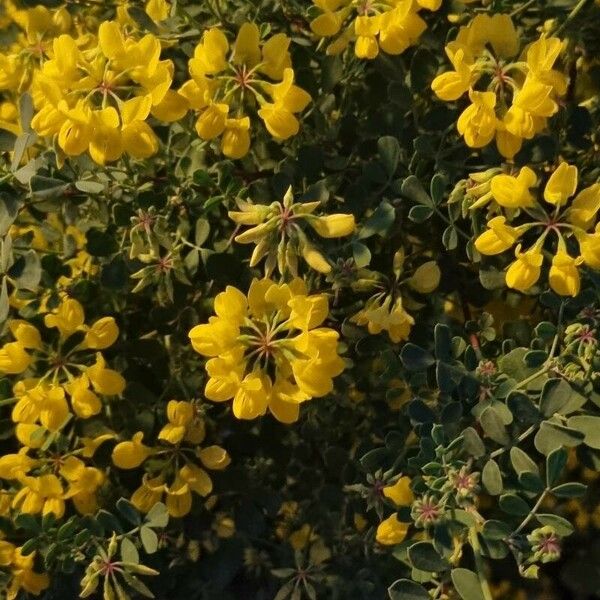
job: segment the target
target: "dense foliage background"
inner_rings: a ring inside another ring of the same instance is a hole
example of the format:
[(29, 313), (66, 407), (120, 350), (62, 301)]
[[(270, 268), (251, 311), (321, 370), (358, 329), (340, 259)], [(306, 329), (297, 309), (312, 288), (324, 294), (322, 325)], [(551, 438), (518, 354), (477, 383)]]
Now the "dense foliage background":
[(591, 0), (256, 0), (0, 1), (0, 322), (0, 596), (9, 598), (277, 599), (355, 598), (404, 600), (583, 599), (597, 596), (599, 577), (600, 361), (597, 342), (600, 319), (600, 106), (600, 4)]

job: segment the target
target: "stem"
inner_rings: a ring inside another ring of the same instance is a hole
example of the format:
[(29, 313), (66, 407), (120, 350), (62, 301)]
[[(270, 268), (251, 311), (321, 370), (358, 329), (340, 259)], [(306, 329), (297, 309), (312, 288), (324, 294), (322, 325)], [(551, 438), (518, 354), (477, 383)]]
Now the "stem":
[(473, 551), (476, 572), (479, 582), (484, 600), (494, 600), (485, 575), (485, 563), (481, 554), (481, 548), (479, 543), (477, 531), (475, 527), (471, 527), (469, 530), (469, 542)]
[(524, 528), (531, 520), (536, 514), (550, 490), (547, 487), (542, 493), (534, 506), (528, 515), (524, 519), (511, 536), (511, 537), (521, 532)]
[(581, 11), (590, 0), (580, 0), (578, 3), (571, 11), (563, 22), (554, 33), (557, 37), (563, 30)]

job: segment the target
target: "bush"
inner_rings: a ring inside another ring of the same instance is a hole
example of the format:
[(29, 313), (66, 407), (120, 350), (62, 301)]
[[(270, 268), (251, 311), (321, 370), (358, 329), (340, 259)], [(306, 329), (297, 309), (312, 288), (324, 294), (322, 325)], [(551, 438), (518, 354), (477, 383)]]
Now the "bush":
[(5, 598), (176, 598), (466, 600), (593, 597), (597, 592), (600, 444), (600, 166), (598, 162), (600, 3), (591, 1), (425, 0), (205, 0), (54, 1), (4, 0), (0, 5), (0, 412), (0, 590)]

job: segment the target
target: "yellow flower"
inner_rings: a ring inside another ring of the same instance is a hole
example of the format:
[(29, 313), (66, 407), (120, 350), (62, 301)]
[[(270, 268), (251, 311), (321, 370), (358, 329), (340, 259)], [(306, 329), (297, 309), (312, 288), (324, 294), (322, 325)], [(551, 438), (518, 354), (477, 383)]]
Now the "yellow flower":
[(18, 508), (21, 512), (33, 514), (41, 513), (44, 515), (52, 513), (58, 518), (62, 517), (65, 511), (64, 492), (62, 485), (58, 477), (52, 474), (35, 477), (26, 476), (21, 479), (23, 486), (17, 493), (14, 498), (12, 504), (13, 508)]
[(537, 179), (536, 174), (528, 167), (522, 167), (517, 177), (503, 174), (494, 176), (491, 180), (491, 192), (494, 199), (499, 205), (508, 208), (521, 208), (533, 206), (534, 202), (534, 198), (529, 189), (535, 186)]
[(560, 206), (564, 205), (567, 201), (576, 191), (578, 179), (578, 172), (576, 166), (571, 166), (563, 161), (554, 171), (550, 177), (544, 189), (544, 199), (548, 202), (554, 205)]
[(507, 131), (521, 138), (530, 139), (545, 127), (546, 119), (558, 112), (558, 105), (552, 98), (553, 87), (540, 83), (536, 78), (527, 78), (523, 86), (514, 97), (512, 105), (504, 117), (503, 121)]
[(268, 409), (279, 421), (290, 422), (297, 420), (299, 404), (312, 398), (324, 396), (333, 389), (332, 379), (343, 370), (344, 365), (337, 353), (338, 332), (320, 326), (328, 314), (326, 297), (309, 295), (303, 282), (297, 279), (288, 284), (277, 284), (268, 279), (254, 280), (251, 285), (247, 297), (231, 286), (215, 297), (215, 317), (211, 317), (209, 323), (196, 326), (188, 333), (195, 351), (211, 358), (206, 362), (206, 370), (209, 377), (205, 390), (206, 397), (217, 402), (233, 400), (233, 413), (239, 419), (251, 419), (264, 414)]
[(242, 158), (249, 151), (251, 143), (250, 136), (251, 120), (247, 113), (250, 109), (262, 119), (268, 132), (277, 140), (284, 140), (298, 133), (300, 124), (295, 115), (305, 109), (311, 99), (309, 94), (294, 84), (294, 77), (289, 50), (290, 40), (285, 34), (276, 34), (261, 43), (259, 27), (253, 23), (244, 23), (240, 28), (232, 49), (224, 32), (217, 28), (208, 29), (194, 51), (194, 56), (189, 62), (190, 79), (178, 91), (179, 96), (185, 99), (192, 109), (200, 112), (196, 124), (196, 131), (201, 138), (208, 141), (221, 137), (220, 148), (224, 155), (234, 159)]
[(521, 57), (517, 56), (520, 44), (518, 35), (510, 16), (505, 14), (478, 14), (466, 25), (461, 27), (455, 39), (447, 44), (446, 53), (454, 69), (440, 74), (432, 81), (432, 89), (439, 98), (445, 101), (456, 101), (468, 91), (472, 103), (459, 118), (459, 132), (463, 135), (468, 146), (479, 149), (495, 139), (499, 151), (504, 157), (512, 159), (521, 148), (523, 139), (530, 139), (546, 127), (547, 118), (556, 113), (559, 107), (554, 98), (565, 94), (567, 89), (567, 78), (553, 67), (563, 47), (560, 39), (543, 37), (528, 46)]
[[(173, 74), (173, 64), (169, 61), (160, 61), (161, 43), (151, 33), (138, 40), (132, 35), (124, 36), (121, 26), (112, 20), (100, 24), (95, 47), (83, 51), (78, 40), (67, 34), (54, 39), (52, 58), (44, 63), (36, 80), (39, 108), (32, 121), (32, 127), (40, 136), (56, 136), (58, 144), (67, 155), (76, 156), (88, 151), (93, 160), (100, 164), (116, 160), (125, 152), (136, 158), (146, 158), (158, 150), (158, 140), (146, 121), (154, 107), (159, 107), (156, 115), (164, 117), (181, 114), (180, 103), (174, 102), (171, 94), (166, 101)], [(159, 18), (164, 10), (164, 3), (151, 1), (151, 9)], [(160, 106), (164, 99), (167, 103), (167, 108)]]
[(391, 2), (382, 2), (372, 6), (369, 2), (363, 7), (349, 0), (313, 0), (313, 4), (322, 11), (310, 22), (311, 32), (320, 37), (337, 37), (327, 47), (326, 54), (333, 55), (341, 53), (354, 39), (354, 53), (358, 58), (371, 60), (377, 56), (380, 50), (389, 54), (396, 55), (402, 53), (410, 46), (415, 44), (420, 36), (426, 28), (426, 23), (417, 13), (420, 8), (438, 10), (442, 0), (420, 0), (416, 2), (409, 0), (395, 0)]
[(167, 416), (170, 422), (164, 426), (159, 433), (158, 438), (172, 444), (177, 444), (184, 440), (194, 444), (198, 444), (202, 442), (205, 433), (203, 420), (197, 416), (195, 408), (190, 402), (170, 400), (167, 406)]
[(457, 122), (457, 128), (460, 134), (463, 135), (468, 146), (478, 148), (485, 146), (493, 139), (496, 132), (496, 117), (494, 108), (496, 104), (496, 95), (492, 92), (480, 92), (469, 90), (469, 97), (472, 104), (461, 113)]
[(112, 459), (114, 464), (120, 468), (127, 469), (132, 469), (141, 465), (152, 453), (152, 449), (142, 443), (144, 436), (142, 432), (137, 432), (130, 441), (121, 442), (116, 445), (112, 452)]
[(597, 225), (595, 233), (589, 234), (579, 234), (578, 239), (582, 260), (589, 266), (596, 270), (600, 270), (600, 225)]
[(384, 496), (390, 499), (398, 506), (409, 506), (412, 504), (414, 497), (410, 485), (411, 481), (409, 477), (404, 476), (398, 479), (393, 485), (384, 487), (382, 491)]
[(583, 261), (582, 257), (575, 259), (568, 255), (565, 251), (559, 250), (553, 258), (549, 273), (549, 283), (552, 288), (557, 294), (565, 296), (575, 296), (579, 293), (580, 287), (580, 279), (578, 267)]
[(518, 230), (506, 224), (506, 217), (502, 216), (498, 216), (489, 220), (487, 224), (488, 229), (481, 234), (475, 241), (475, 247), (481, 254), (488, 255), (494, 255), (502, 253), (512, 247), (520, 235)]
[(600, 209), (600, 183), (596, 183), (580, 191), (572, 202), (568, 218), (571, 223), (584, 230), (589, 229), (594, 223), (597, 214)]
[(6, 600), (15, 600), (19, 595), (21, 590), (33, 595), (38, 596), (50, 586), (50, 580), (48, 574), (41, 574), (34, 571), (34, 564), (36, 553), (32, 552), (23, 556), (21, 548), (14, 548), (9, 565), (12, 576), (6, 592)]
[(518, 245), (515, 252), (517, 260), (512, 263), (508, 269), (506, 275), (506, 283), (508, 287), (522, 291), (526, 291), (534, 285), (539, 279), (543, 260), (543, 256), (539, 250), (534, 248), (525, 252), (521, 252), (521, 245)]
[(85, 373), (88, 378), (97, 392), (106, 395), (118, 395), (122, 393), (125, 387), (126, 383), (123, 377), (116, 371), (106, 368), (106, 361), (99, 351), (96, 355), (96, 362), (91, 366), (86, 369)]
[(23, 372), (28, 368), (31, 363), (31, 357), (26, 351), (24, 346), (18, 342), (9, 342), (0, 348), (0, 372), (7, 374), (18, 374)]
[(83, 308), (77, 300), (70, 298), (65, 298), (54, 312), (45, 316), (44, 321), (47, 328), (57, 328), (63, 337), (69, 337), (83, 326), (85, 318)]
[(408, 532), (409, 524), (405, 523), (399, 521), (396, 514), (393, 514), (378, 525), (376, 532), (376, 538), (377, 542), (383, 545), (393, 545), (401, 543), (405, 539)]
[(472, 66), (466, 62), (465, 49), (461, 48), (454, 48), (448, 45), (445, 50), (447, 55), (455, 70), (441, 74), (434, 79), (431, 85), (433, 91), (439, 98), (445, 101), (452, 101), (456, 100), (469, 90), (471, 82)]
[(113, 317), (103, 317), (95, 322), (86, 332), (84, 342), (87, 348), (98, 350), (105, 349), (114, 344), (119, 334), (119, 330)]
[(90, 514), (94, 512), (98, 506), (96, 494), (98, 489), (105, 481), (105, 476), (103, 472), (96, 468), (86, 466), (84, 462), (74, 456), (69, 456), (63, 463), (60, 469), (60, 474), (70, 484), (64, 498), (71, 498), (79, 513), (84, 514)]
[(359, 325), (367, 325), (369, 333), (376, 334), (386, 330), (393, 343), (398, 343), (404, 340), (408, 339), (414, 320), (404, 309), (402, 303), (402, 298), (398, 297), (393, 304), (390, 295), (384, 298), (376, 297), (368, 302), (365, 307), (350, 319)]

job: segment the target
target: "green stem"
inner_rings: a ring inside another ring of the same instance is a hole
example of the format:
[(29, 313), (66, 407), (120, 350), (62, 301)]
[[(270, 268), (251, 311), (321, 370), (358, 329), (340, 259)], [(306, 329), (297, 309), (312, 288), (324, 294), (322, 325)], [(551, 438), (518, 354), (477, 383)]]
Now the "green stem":
[(524, 519), (521, 523), (513, 533), (511, 537), (521, 532), (536, 514), (550, 490), (547, 487), (542, 493), (534, 506), (528, 515)]
[(589, 1), (590, 0), (580, 0), (577, 4), (571, 11), (566, 18), (554, 33), (555, 36), (558, 36), (573, 19), (579, 14)]
[(481, 549), (476, 528), (472, 526), (469, 530), (469, 542), (472, 548), (473, 552), (476, 572), (479, 582), (484, 600), (494, 600), (485, 574), (485, 564), (481, 553)]

